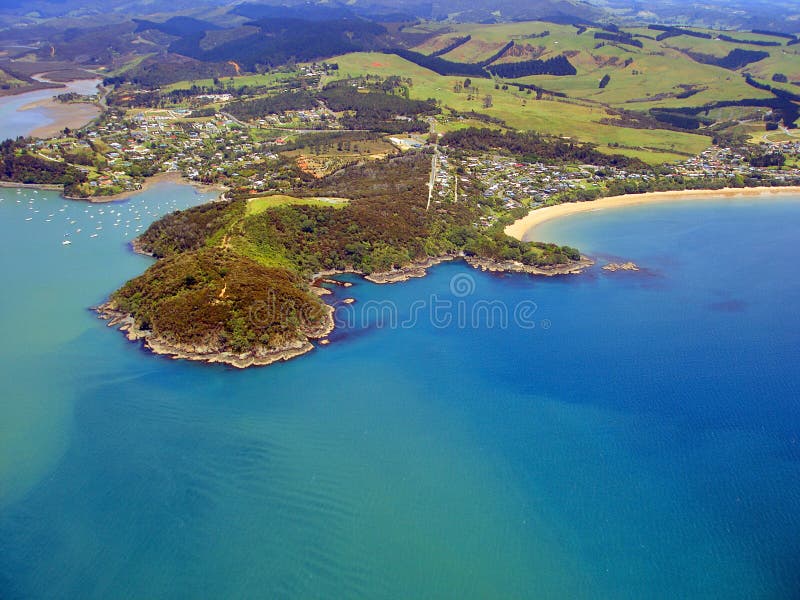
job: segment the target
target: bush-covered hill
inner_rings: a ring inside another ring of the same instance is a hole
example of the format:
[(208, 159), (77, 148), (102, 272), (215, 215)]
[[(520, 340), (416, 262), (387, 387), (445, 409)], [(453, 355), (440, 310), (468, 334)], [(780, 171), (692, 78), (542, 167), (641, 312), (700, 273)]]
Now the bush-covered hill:
[(317, 296), (308, 291), (300, 277), (285, 269), (263, 267), (252, 260), (223, 249), (215, 248), (182, 253), (160, 260), (142, 275), (127, 283), (111, 297), (112, 308), (132, 316), (137, 328), (147, 332), (160, 344), (185, 352), (208, 354), (229, 352), (262, 355), (284, 349), (298, 342), (303, 343), (325, 331), (327, 327), (328, 312)]
[(219, 356), (240, 356), (235, 361), (267, 360), (284, 351), (294, 355), (310, 349), (309, 339), (323, 334), (332, 325), (328, 310), (309, 289), (307, 282), (313, 274), (327, 269), (347, 270), (367, 274), (387, 272), (433, 257), (457, 253), (499, 261), (513, 260), (543, 267), (565, 264), (581, 257), (576, 249), (548, 244), (522, 242), (506, 236), (501, 229), (477, 226), (480, 209), (468, 202), (448, 202), (426, 211), (430, 155), (421, 153), (351, 166), (294, 192), (300, 195), (349, 197), (350, 203), (340, 208), (305, 205), (279, 205), (249, 215), (244, 201), (213, 203), (170, 215), (155, 223), (137, 240), (137, 248), (161, 258), (145, 272), (116, 291), (103, 310), (108, 317), (133, 319), (135, 331), (156, 350), (180, 356), (220, 360)]

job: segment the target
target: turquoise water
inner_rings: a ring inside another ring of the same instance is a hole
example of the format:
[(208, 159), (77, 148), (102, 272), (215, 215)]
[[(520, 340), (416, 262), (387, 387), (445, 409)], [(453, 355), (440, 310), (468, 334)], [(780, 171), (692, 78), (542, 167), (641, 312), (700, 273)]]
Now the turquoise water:
[[(352, 278), (353, 288), (336, 288), (337, 298), (355, 297), (356, 304), (340, 309), (332, 344), (290, 363), (242, 371), (151, 356), (106, 327), (85, 310), (149, 262), (127, 251), (122, 226), (137, 209), (143, 225), (157, 213), (203, 200), (189, 187), (163, 184), (115, 208), (126, 217), (114, 228), (118, 215), (41, 192), (30, 209), (31, 191), (0, 190), (0, 237), (3, 279), (0, 378), (0, 598), (173, 598), (269, 597), (342, 598), (793, 598), (800, 588), (800, 357), (800, 286), (794, 274), (800, 199), (691, 202), (590, 213), (548, 224), (540, 234), (609, 259), (632, 259), (645, 269), (639, 273), (608, 273), (596, 268), (582, 276), (547, 279), (482, 274), (455, 262), (434, 268), (427, 278), (383, 287)], [(60, 245), (68, 229), (74, 244)]]
[(29, 135), (33, 131), (54, 122), (56, 118), (44, 107), (26, 108), (31, 104), (51, 98), (56, 95), (71, 92), (86, 95), (96, 93), (96, 88), (100, 80), (78, 80), (65, 84), (64, 88), (52, 89), (47, 89), (10, 96), (0, 97), (0, 141), (10, 138)]

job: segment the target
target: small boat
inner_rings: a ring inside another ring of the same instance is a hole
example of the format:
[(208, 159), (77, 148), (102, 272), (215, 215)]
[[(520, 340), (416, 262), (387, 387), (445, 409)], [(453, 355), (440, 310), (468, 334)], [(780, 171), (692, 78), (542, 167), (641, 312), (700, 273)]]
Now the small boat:
[(70, 245), (73, 243), (69, 240), (64, 240), (63, 242), (62, 240), (62, 245), (67, 246), (65, 245)]
[(95, 234), (90, 235), (90, 238), (94, 238), (98, 237), (98, 234), (95, 233)]
[(31, 217), (29, 217), (24, 220), (26, 221), (31, 221), (34, 219)]

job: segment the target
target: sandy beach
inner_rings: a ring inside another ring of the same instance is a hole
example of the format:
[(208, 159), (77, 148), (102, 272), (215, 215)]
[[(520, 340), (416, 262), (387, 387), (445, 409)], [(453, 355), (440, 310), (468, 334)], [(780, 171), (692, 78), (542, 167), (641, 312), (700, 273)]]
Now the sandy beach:
[(535, 228), (548, 221), (579, 213), (646, 204), (707, 198), (729, 198), (755, 196), (800, 195), (800, 186), (779, 187), (724, 188), (716, 190), (683, 190), (634, 194), (601, 198), (593, 201), (565, 203), (533, 210), (528, 214), (505, 228), (506, 234), (517, 239), (529, 238)]
[(44, 111), (48, 118), (54, 119), (53, 122), (34, 129), (31, 133), (32, 137), (47, 138), (54, 137), (60, 134), (64, 128), (77, 129), (81, 128), (100, 115), (101, 110), (98, 106), (88, 103), (63, 103), (51, 98), (25, 105), (21, 110), (32, 110), (39, 109)]

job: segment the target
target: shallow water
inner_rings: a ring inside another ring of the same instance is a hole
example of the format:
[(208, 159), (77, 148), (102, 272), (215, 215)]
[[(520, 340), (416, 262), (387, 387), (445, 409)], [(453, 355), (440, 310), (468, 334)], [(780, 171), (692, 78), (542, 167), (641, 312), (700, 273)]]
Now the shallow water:
[[(604, 260), (631, 259), (645, 269), (638, 273), (607, 273), (596, 267), (586, 274), (552, 279), (487, 275), (455, 262), (432, 269), (428, 278), (381, 287), (351, 277), (355, 287), (334, 290), (358, 302), (340, 310), (332, 344), (289, 363), (242, 371), (148, 355), (85, 310), (149, 262), (128, 252), (115, 216), (41, 191), (30, 209), (31, 191), (0, 190), (0, 241), (4, 281), (0, 374), (0, 598), (284, 597), (621, 598), (660, 597), (792, 598), (800, 587), (798, 556), (800, 483), (800, 323), (800, 292), (794, 255), (800, 216), (800, 199), (702, 201), (594, 212), (543, 225), (542, 236), (578, 246)], [(114, 209), (156, 213), (203, 199), (187, 186), (160, 184)], [(61, 246), (70, 218), (84, 225), (71, 246)]]
[(96, 88), (101, 80), (78, 80), (66, 83), (64, 88), (39, 90), (11, 96), (0, 97), (0, 141), (21, 136), (27, 136), (37, 129), (55, 122), (55, 115), (45, 107), (27, 108), (32, 104), (62, 94), (72, 92), (84, 95), (96, 93)]

